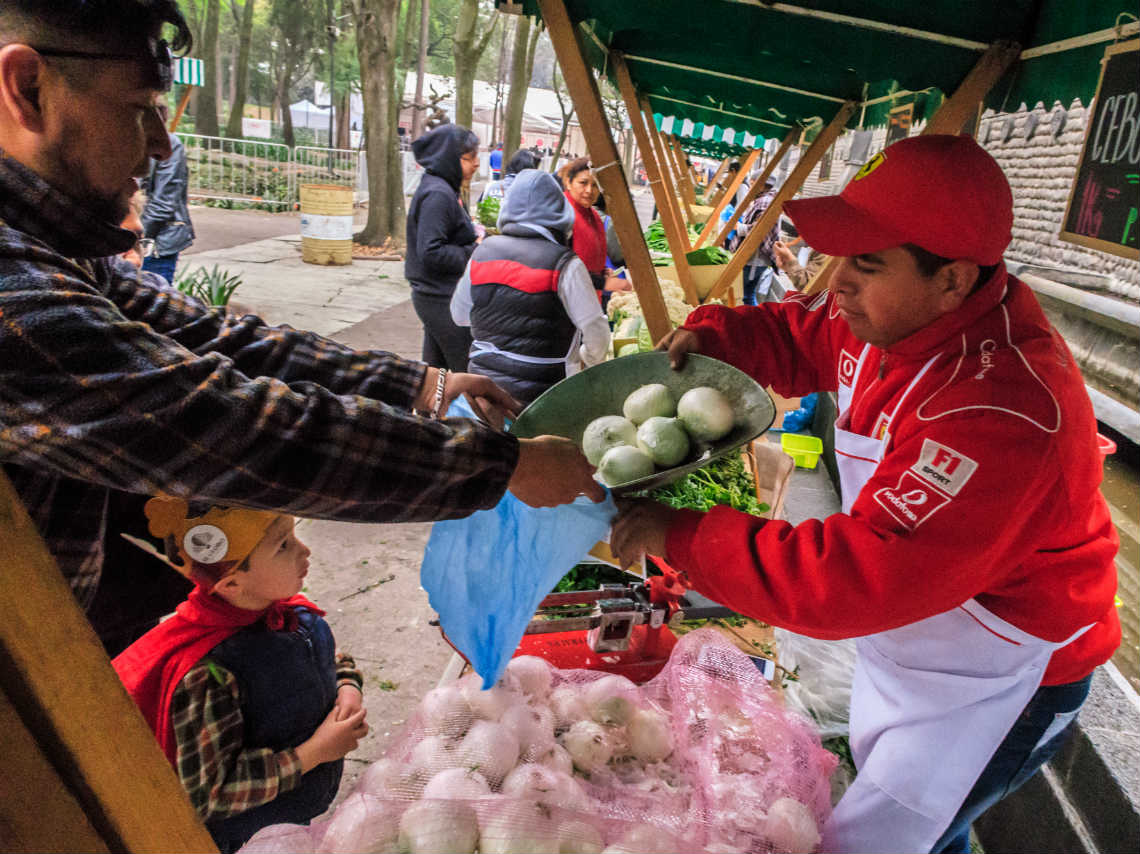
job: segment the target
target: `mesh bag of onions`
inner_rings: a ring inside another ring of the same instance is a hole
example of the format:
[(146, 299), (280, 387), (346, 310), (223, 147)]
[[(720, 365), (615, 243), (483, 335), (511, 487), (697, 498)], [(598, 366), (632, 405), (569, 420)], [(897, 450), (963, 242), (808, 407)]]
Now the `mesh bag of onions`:
[(822, 824), (830, 814), (830, 777), (837, 760), (823, 748), (812, 724), (784, 707), (749, 658), (711, 628), (682, 636), (663, 671), (641, 687), (622, 677), (589, 670), (557, 670), (536, 656), (513, 658), (500, 682), (485, 691), (476, 673), (430, 691), (382, 759), (372, 764), (330, 818), (308, 826), (278, 825), (262, 829), (241, 852), (376, 852), (518, 854), (666, 854), (673, 852), (809, 852), (818, 849)]

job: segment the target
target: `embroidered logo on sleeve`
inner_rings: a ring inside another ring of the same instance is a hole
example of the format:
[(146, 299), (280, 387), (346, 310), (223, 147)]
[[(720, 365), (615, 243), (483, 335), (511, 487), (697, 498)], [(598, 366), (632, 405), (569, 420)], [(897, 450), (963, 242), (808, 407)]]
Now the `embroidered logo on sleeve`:
[(930, 439), (925, 438), (919, 460), (910, 468), (913, 472), (926, 481), (934, 485), (951, 496), (956, 496), (978, 468), (977, 462), (948, 447)]
[(838, 380), (840, 384), (848, 386), (853, 386), (855, 379), (858, 362), (857, 358), (853, 356), (845, 349), (841, 349), (839, 358), (838, 369)]
[(906, 471), (901, 476), (896, 487), (879, 489), (873, 496), (876, 502), (907, 529), (913, 531), (921, 524), (943, 506), (951, 500), (931, 486), (921, 480), (910, 471)]

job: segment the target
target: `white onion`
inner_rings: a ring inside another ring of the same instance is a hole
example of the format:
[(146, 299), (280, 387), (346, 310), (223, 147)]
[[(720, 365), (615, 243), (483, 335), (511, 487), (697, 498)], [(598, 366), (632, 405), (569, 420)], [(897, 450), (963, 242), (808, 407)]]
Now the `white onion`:
[(478, 771), (495, 787), (516, 764), (519, 756), (519, 742), (515, 735), (501, 724), (484, 720), (474, 722), (457, 749), (457, 754), (460, 760), (458, 766)]
[(629, 830), (615, 843), (606, 848), (604, 854), (674, 854), (681, 851), (688, 850), (671, 833), (655, 826), (646, 824), (641, 824)]
[(254, 854), (280, 854), (280, 852), (288, 852), (298, 854), (315, 854), (316, 849), (313, 842), (312, 831), (308, 826), (292, 824), (275, 824), (263, 828), (255, 833), (240, 850)]
[(588, 822), (578, 819), (572, 819), (559, 824), (557, 832), (560, 843), (560, 854), (600, 854), (604, 847), (603, 837), (599, 829)]
[(813, 815), (806, 805), (794, 798), (782, 797), (773, 802), (768, 810), (767, 818), (764, 825), (763, 834), (777, 851), (792, 852), (813, 852), (822, 840)]
[(523, 692), (536, 701), (545, 702), (551, 688), (553, 677), (551, 666), (542, 658), (535, 656), (519, 656), (511, 659), (506, 668), (507, 674), (515, 680)]
[(507, 708), (512, 704), (511, 693), (501, 685), (496, 685), (489, 689), (483, 690), (478, 676), (473, 674), (474, 679), (465, 679), (460, 689), (473, 715), (478, 718), (489, 721), (498, 721)]
[(420, 703), (425, 733), (450, 737), (461, 736), (471, 724), (472, 712), (460, 688), (454, 685), (443, 685), (428, 691)]
[(510, 706), (503, 714), (499, 723), (513, 733), (519, 741), (520, 756), (528, 759), (535, 755), (548, 751), (554, 742), (554, 721), (553, 714), (547, 707), (541, 706), (536, 708), (524, 703)]
[(448, 742), (440, 736), (431, 735), (426, 737), (414, 747), (409, 762), (412, 770), (422, 777), (430, 778), (444, 769), (458, 767), (464, 764), (449, 746)]
[(589, 716), (580, 686), (565, 684), (553, 690), (550, 696), (550, 706), (555, 718), (556, 725), (561, 729), (568, 728), (578, 721), (584, 719)]
[(424, 799), (434, 798), (451, 799), (475, 799), (490, 796), (492, 791), (485, 778), (477, 772), (462, 768), (450, 768), (442, 771), (431, 778), (425, 787), (421, 796)]
[(652, 709), (640, 709), (633, 715), (627, 726), (628, 743), (633, 756), (644, 762), (655, 762), (663, 760), (673, 752), (673, 735), (669, 720), (666, 716)]
[(529, 760), (569, 775), (573, 774), (573, 762), (568, 752), (560, 745), (554, 742), (547, 751), (532, 757), (528, 757)]
[(423, 800), (409, 806), (400, 819), (398, 841), (399, 850), (408, 854), (473, 854), (479, 841), (478, 819), (475, 811), (468, 805), (458, 801), (438, 800)]
[(506, 802), (483, 821), (480, 830), (479, 848), (480, 854), (560, 854), (560, 841), (547, 809), (534, 802)]
[(609, 726), (621, 726), (627, 723), (637, 709), (637, 701), (638, 693), (636, 685), (630, 680), (615, 674), (609, 674), (589, 685), (586, 692), (586, 702), (590, 715), (596, 722)]
[(536, 763), (523, 763), (514, 768), (503, 780), (501, 791), (506, 796), (528, 799), (549, 806), (576, 809), (582, 808), (586, 805), (587, 797), (579, 784), (572, 776)]
[(360, 794), (354, 794), (341, 803), (327, 826), (318, 851), (330, 854), (396, 854), (400, 808), (399, 804)]
[(409, 786), (408, 777), (412, 769), (393, 759), (383, 757), (371, 763), (358, 780), (355, 791), (381, 798), (386, 797), (405, 797)]
[(570, 756), (575, 767), (587, 773), (592, 773), (602, 768), (612, 758), (614, 751), (609, 732), (602, 726), (592, 721), (578, 721), (562, 737), (562, 744)]

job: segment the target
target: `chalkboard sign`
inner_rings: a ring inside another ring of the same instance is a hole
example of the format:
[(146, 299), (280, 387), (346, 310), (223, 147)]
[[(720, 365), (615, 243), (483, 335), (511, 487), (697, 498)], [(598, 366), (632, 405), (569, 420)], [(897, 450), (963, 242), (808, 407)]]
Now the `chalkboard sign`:
[(1091, 119), (1087, 124), (1084, 144), (1059, 237), (1063, 240), (1133, 259), (1140, 259), (1138, 208), (1140, 201), (1140, 39), (1109, 46), (1105, 53)]

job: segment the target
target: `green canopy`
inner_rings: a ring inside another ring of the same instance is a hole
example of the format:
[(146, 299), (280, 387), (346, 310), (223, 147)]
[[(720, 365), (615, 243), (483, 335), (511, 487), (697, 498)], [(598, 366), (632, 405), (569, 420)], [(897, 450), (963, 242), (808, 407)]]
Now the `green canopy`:
[[(657, 114), (706, 126), (726, 128), (760, 137), (782, 137), (795, 125), (811, 127), (827, 121), (846, 99), (861, 103), (850, 121), (850, 127), (882, 125), (892, 106), (915, 103), (914, 121), (923, 118), (960, 84), (987, 46), (999, 40), (1016, 41), (1023, 49), (1021, 60), (988, 94), (986, 106), (1012, 111), (1022, 104), (1088, 102), (1094, 94), (1103, 50), (1114, 38), (1135, 36), (1140, 29), (1126, 14), (1121, 30), (1113, 30), (1121, 13), (1135, 13), (1135, 5), (1118, 0), (1005, 0), (996, 4), (954, 0), (805, 0), (789, 3), (760, 0), (564, 0), (571, 19), (580, 25), (589, 62), (610, 77), (609, 50), (623, 52), (635, 85)], [(538, 14), (537, 0), (521, 0), (523, 14)], [(688, 133), (679, 135), (686, 150), (699, 140)]]

